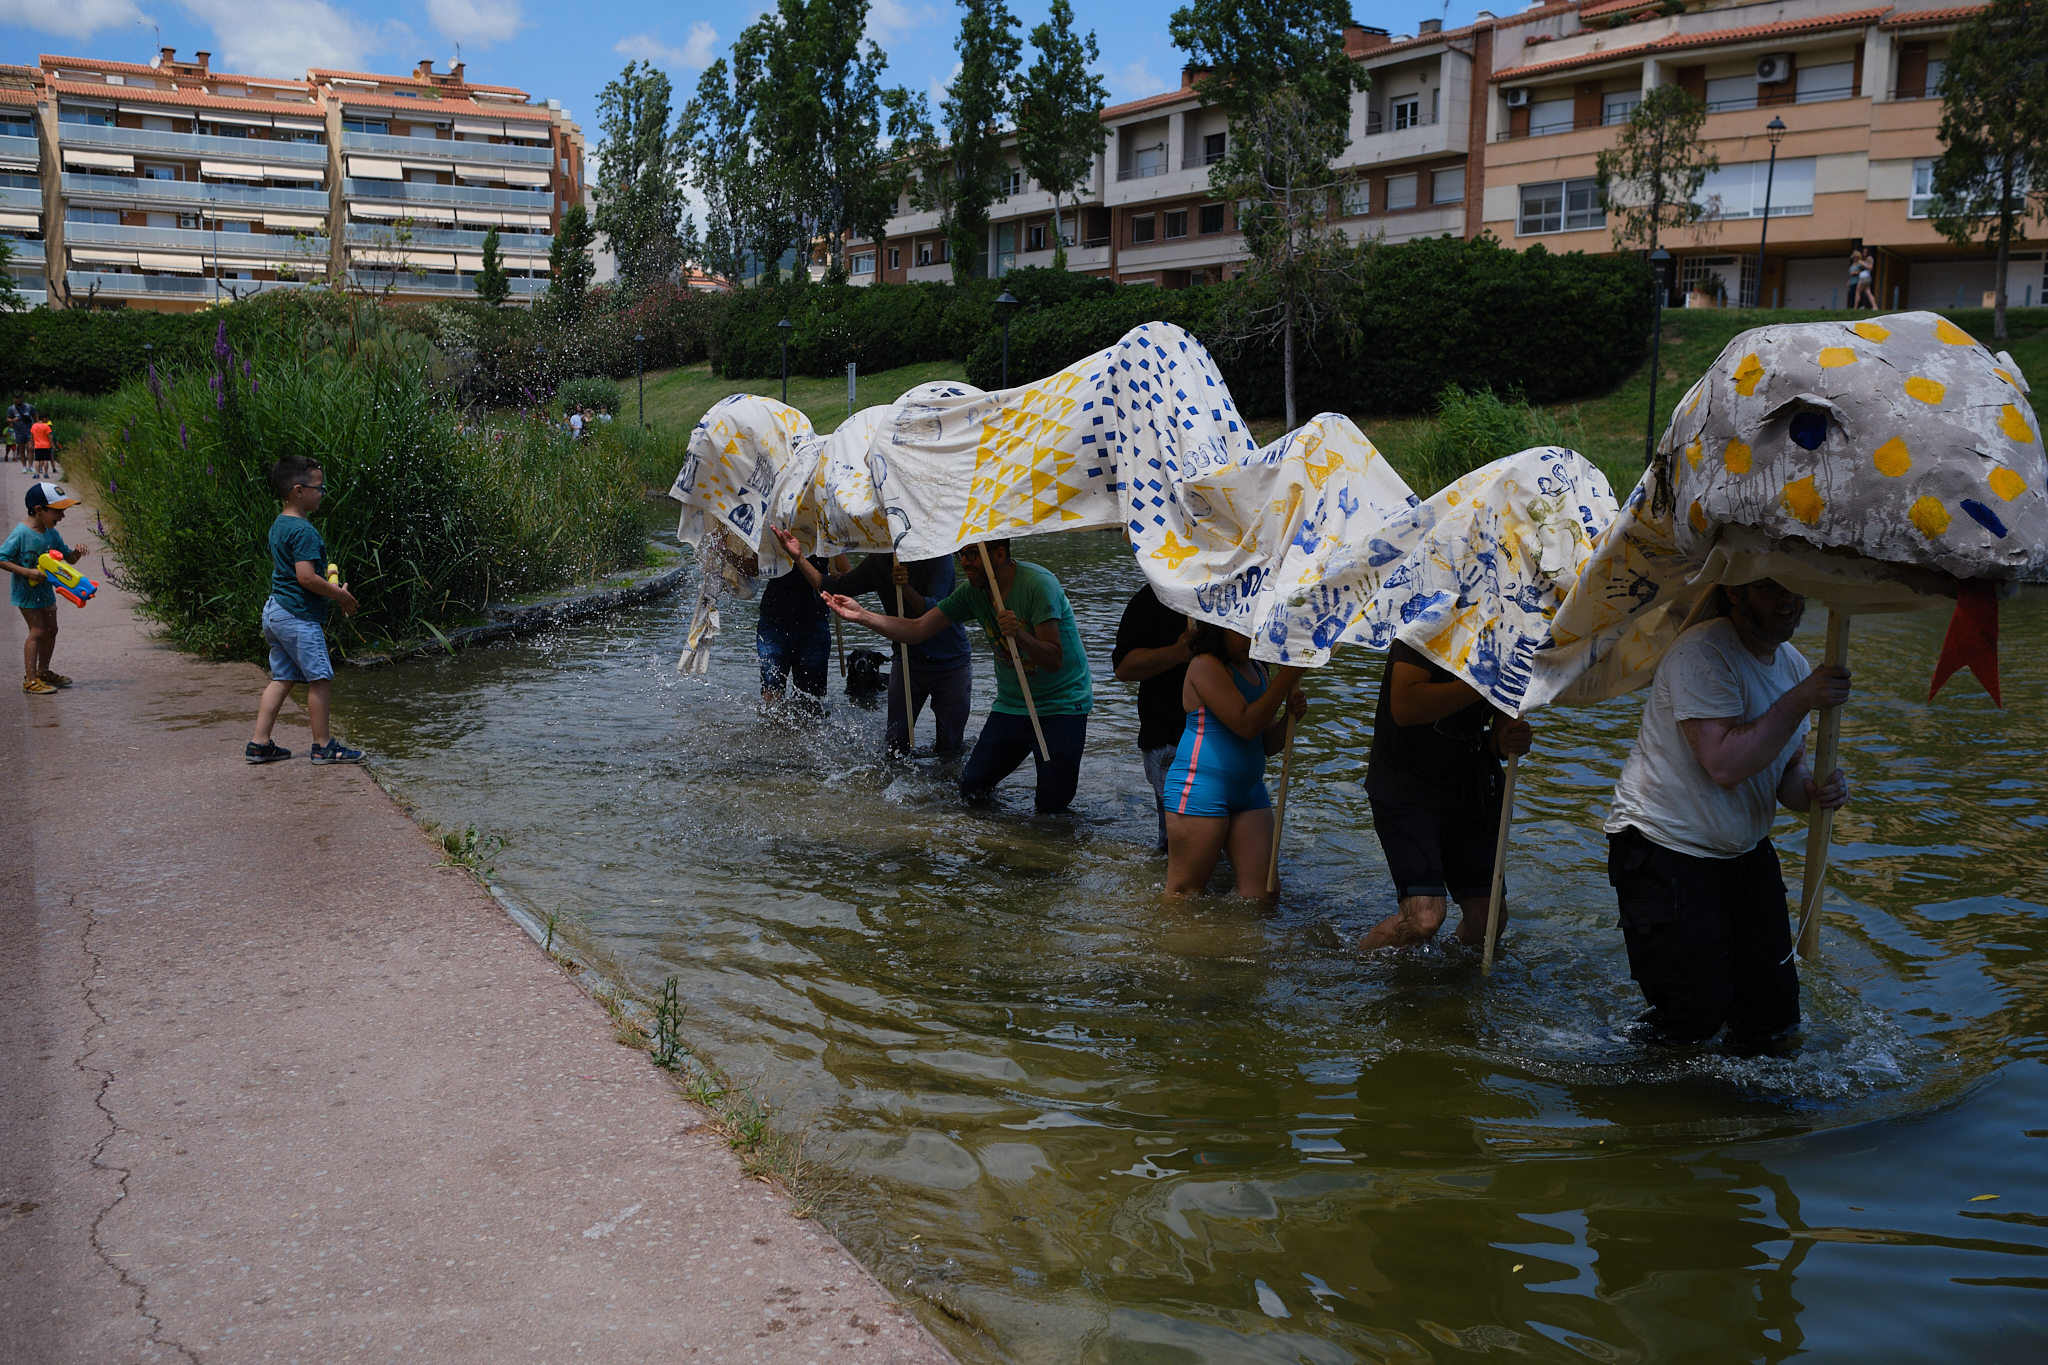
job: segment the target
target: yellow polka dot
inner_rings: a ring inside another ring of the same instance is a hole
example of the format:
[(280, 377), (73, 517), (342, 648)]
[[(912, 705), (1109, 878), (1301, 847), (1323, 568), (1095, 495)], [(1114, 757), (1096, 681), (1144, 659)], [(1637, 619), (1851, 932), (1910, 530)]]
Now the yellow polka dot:
[(1786, 484), (1780, 498), (1788, 511), (1801, 522), (1810, 526), (1817, 524), (1825, 507), (1818, 493), (1812, 475)]
[(1945, 319), (1940, 319), (1937, 323), (1935, 334), (1940, 341), (1950, 345), (1976, 345), (1975, 338)]
[(1704, 533), (1707, 528), (1707, 519), (1700, 503), (1696, 500), (1690, 504), (1688, 516), (1689, 523), (1695, 531)]
[(1875, 322), (1863, 322), (1855, 325), (1852, 330), (1858, 335), (1868, 340), (1881, 343), (1887, 340), (1890, 334), (1890, 330)]
[(1994, 373), (2000, 378), (2014, 388), (2018, 388), (2018, 385), (2014, 378), (2008, 371), (2001, 367), (1994, 366)]
[(1723, 458), (1726, 469), (1731, 473), (1740, 474), (1748, 472), (1751, 464), (1751, 450), (1746, 444), (1738, 440), (1731, 440), (1725, 448)]
[(1854, 363), (1859, 359), (1852, 349), (1844, 347), (1831, 347), (1821, 350), (1818, 363), (1824, 368), (1834, 368), (1846, 366)]
[(1909, 512), (1913, 524), (1929, 539), (1937, 538), (1947, 530), (1951, 520), (1950, 514), (1939, 500), (1931, 496), (1923, 496), (1914, 502)]
[(1910, 452), (1902, 438), (1896, 437), (1881, 445), (1874, 453), (1874, 464), (1881, 473), (1891, 477), (1897, 477), (1904, 474), (1910, 466)]
[(1697, 468), (1701, 461), (1703, 450), (1702, 442), (1696, 438), (1685, 449), (1685, 456), (1690, 466)]
[(1750, 353), (1740, 363), (1734, 373), (1733, 378), (1737, 392), (1744, 397), (1753, 396), (1758, 384), (1766, 373), (1756, 353)]
[(2017, 442), (2030, 443), (2034, 438), (2034, 433), (2022, 416), (2015, 405), (2007, 404), (2003, 406), (2000, 428), (2008, 437)]
[(2027, 489), (2025, 480), (2013, 470), (2001, 467), (1993, 470), (1988, 477), (1988, 481), (1993, 491), (2006, 501), (2011, 501)]
[(1907, 378), (1904, 384), (1904, 390), (1909, 396), (1929, 404), (1939, 404), (1945, 396), (1945, 386), (1939, 382), (1918, 376)]
[(1703, 396), (1705, 386), (1703, 382), (1694, 386), (1686, 411), (1688, 417), (1696, 411)]

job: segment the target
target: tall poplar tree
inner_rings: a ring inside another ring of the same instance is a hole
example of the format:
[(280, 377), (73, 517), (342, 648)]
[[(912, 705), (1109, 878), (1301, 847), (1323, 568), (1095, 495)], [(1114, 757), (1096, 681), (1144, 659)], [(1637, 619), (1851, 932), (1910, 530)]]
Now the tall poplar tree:
[(1664, 85), (1650, 90), (1617, 130), (1615, 145), (1599, 152), (1596, 158), (1597, 191), (1601, 208), (1609, 218), (1616, 247), (1656, 251), (1664, 229), (1691, 225), (1706, 216), (1707, 208), (1697, 197), (1709, 173), (1719, 168), (1718, 156), (1707, 151), (1701, 133), (1706, 112), (1704, 104), (1680, 86)]
[(482, 245), (481, 270), (475, 278), (474, 288), (480, 302), (494, 308), (502, 306), (509, 295), (509, 283), (502, 264), (500, 234), (495, 226), (486, 231)]
[(594, 265), (590, 253), (596, 235), (584, 205), (572, 204), (564, 213), (550, 248), (550, 284), (548, 289), (550, 310), (565, 322), (573, 322), (579, 316), (594, 273)]
[(719, 58), (701, 74), (695, 95), (679, 118), (678, 137), (686, 152), (691, 179), (704, 199), (706, 215), (701, 254), (706, 270), (737, 285), (743, 280), (758, 233), (754, 222), (759, 205), (753, 189), (758, 179), (751, 133), (752, 107), (751, 90), (743, 89), (733, 80), (725, 59)]
[(1073, 29), (1073, 13), (1069, 0), (1052, 0), (1048, 19), (1031, 29), (1030, 41), (1038, 55), (1018, 86), (1016, 113), (1020, 161), (1025, 172), (1053, 197), (1055, 238), (1054, 269), (1067, 269), (1066, 238), (1061, 200), (1073, 197), (1107, 140), (1100, 116), (1108, 97), (1105, 82), (1088, 69), (1099, 57), (1095, 34), (1077, 35)]
[(608, 83), (598, 98), (602, 138), (595, 189), (596, 205), (595, 227), (608, 239), (625, 281), (638, 286), (661, 280), (677, 265), (684, 212), (685, 163), (671, 126), (671, 85), (666, 75), (645, 61), (627, 65), (618, 79)]
[(991, 206), (1001, 195), (1011, 169), (1001, 145), (1012, 114), (1014, 87), (1021, 51), (1016, 19), (1002, 0), (960, 0), (964, 14), (955, 45), (961, 64), (940, 107), (950, 146), (949, 164), (953, 205), (950, 245), (954, 280), (961, 284), (973, 278), (975, 261), (986, 248)]

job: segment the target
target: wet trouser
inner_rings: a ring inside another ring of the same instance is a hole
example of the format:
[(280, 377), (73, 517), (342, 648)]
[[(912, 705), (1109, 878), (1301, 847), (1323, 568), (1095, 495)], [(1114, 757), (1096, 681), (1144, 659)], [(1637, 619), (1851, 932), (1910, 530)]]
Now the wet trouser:
[(1040, 720), (1051, 757), (1049, 761), (1039, 756), (1029, 716), (991, 712), (961, 773), (960, 792), (968, 800), (986, 799), (993, 794), (993, 789), (1028, 757), (1035, 763), (1037, 780), (1035, 810), (1042, 815), (1066, 811), (1077, 789), (1079, 767), (1086, 740), (1087, 714), (1041, 715)]
[(911, 673), (912, 722), (905, 724), (901, 678), (901, 651), (889, 675), (886, 741), (889, 752), (900, 754), (911, 750), (911, 734), (916, 716), (929, 700), (937, 724), (935, 755), (942, 757), (956, 756), (964, 749), (964, 731), (970, 708), (972, 684), (972, 661), (965, 661), (949, 669), (934, 671), (913, 667)]
[(1166, 777), (1178, 754), (1178, 743), (1142, 751), (1144, 771), (1155, 798), (1157, 829), (1155, 852), (1166, 852), (1168, 847), (1168, 838), (1166, 829), (1164, 791)]
[(1741, 856), (1723, 859), (1688, 855), (1660, 846), (1632, 827), (1610, 837), (1610, 879), (1617, 893), (1631, 971), (1651, 1008), (1646, 1020), (1661, 1041), (1686, 1042), (1710, 1040), (1726, 1025), (1739, 1041), (1762, 1041), (1797, 1026), (1799, 1019), (1798, 978), (1792, 962), (1788, 902), (1776, 852), (1768, 838)]

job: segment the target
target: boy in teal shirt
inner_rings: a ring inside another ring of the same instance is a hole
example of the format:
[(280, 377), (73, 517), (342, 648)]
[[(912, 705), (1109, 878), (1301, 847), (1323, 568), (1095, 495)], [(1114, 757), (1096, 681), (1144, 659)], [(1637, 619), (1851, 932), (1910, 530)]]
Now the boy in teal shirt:
[(329, 583), (321, 574), (327, 561), (323, 540), (308, 518), (319, 507), (324, 491), (324, 472), (317, 462), (302, 456), (285, 456), (275, 463), (269, 479), (283, 506), (267, 537), (273, 563), (270, 594), (262, 613), (263, 636), (270, 647), (270, 680), (260, 699), (254, 733), (245, 750), (246, 761), (255, 765), (289, 758), (292, 754), (272, 741), (273, 728), (280, 709), (296, 683), (304, 682), (314, 744), (309, 757), (314, 764), (361, 763), (363, 752), (344, 747), (328, 733), (332, 671), (324, 633), (328, 601), (336, 602), (347, 616), (355, 614), (358, 604), (346, 586)]
[[(957, 623), (979, 622), (996, 654), (997, 698), (963, 770), (959, 787), (964, 798), (981, 801), (1028, 756), (1034, 760), (1038, 782), (1034, 809), (1043, 814), (1064, 812), (1073, 800), (1092, 702), (1092, 680), (1071, 607), (1057, 578), (1043, 567), (1011, 559), (1008, 539), (960, 549), (957, 562), (964, 579), (947, 597), (917, 618), (899, 618), (866, 611), (849, 597), (825, 595), (833, 612), (900, 643), (918, 644)], [(1039, 755), (1017, 670), (1009, 656), (1009, 642), (1015, 642), (1051, 757)], [(998, 612), (990, 592), (982, 554), (985, 547), (1005, 606)]]
[(55, 591), (37, 562), (45, 552), (60, 552), (67, 563), (78, 563), (89, 550), (84, 544), (73, 551), (55, 529), (65, 510), (78, 502), (54, 483), (39, 481), (31, 484), (24, 498), (29, 521), (18, 524), (0, 546), (0, 565), (12, 575), (11, 600), (22, 612), (26, 625), (23, 692), (33, 695), (49, 694), (71, 683), (70, 678), (52, 671), (50, 665), (58, 629)]

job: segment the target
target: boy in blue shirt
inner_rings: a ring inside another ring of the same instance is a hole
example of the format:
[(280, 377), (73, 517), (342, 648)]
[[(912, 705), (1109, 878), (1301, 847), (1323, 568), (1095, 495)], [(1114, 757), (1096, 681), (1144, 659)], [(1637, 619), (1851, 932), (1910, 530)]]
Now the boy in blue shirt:
[(324, 634), (328, 601), (338, 604), (345, 615), (354, 615), (359, 606), (346, 585), (330, 584), (321, 574), (326, 561), (324, 542), (308, 518), (319, 507), (324, 489), (324, 473), (319, 463), (302, 456), (284, 456), (274, 465), (269, 479), (283, 506), (267, 537), (273, 563), (271, 594), (262, 612), (263, 637), (270, 646), (270, 680), (261, 696), (254, 733), (244, 752), (251, 765), (290, 758), (290, 751), (271, 742), (278, 711), (296, 683), (304, 682), (314, 744), (310, 756), (313, 764), (361, 763), (363, 752), (344, 747), (328, 733), (332, 669)]
[(22, 612), (26, 625), (23, 692), (33, 695), (49, 694), (71, 683), (71, 678), (51, 671), (50, 665), (58, 630), (55, 592), (38, 563), (42, 554), (51, 550), (62, 554), (67, 563), (77, 563), (90, 549), (82, 544), (74, 552), (55, 529), (65, 510), (78, 502), (54, 483), (39, 481), (31, 484), (24, 499), (29, 521), (17, 525), (0, 546), (0, 564), (12, 575), (11, 600)]

